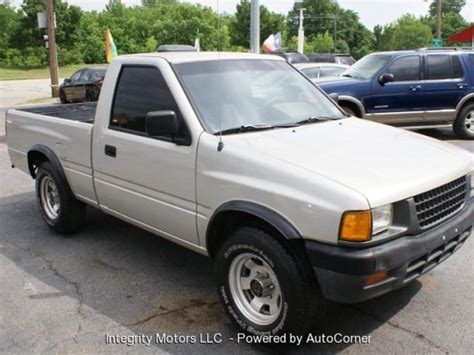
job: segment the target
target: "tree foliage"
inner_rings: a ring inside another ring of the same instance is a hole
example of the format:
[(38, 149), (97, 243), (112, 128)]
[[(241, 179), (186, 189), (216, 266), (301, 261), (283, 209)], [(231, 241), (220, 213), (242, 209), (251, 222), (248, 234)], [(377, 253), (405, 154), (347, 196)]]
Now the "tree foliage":
[[(359, 58), (372, 51), (373, 39), (372, 33), (360, 22), (358, 14), (351, 10), (343, 9), (332, 0), (321, 0), (317, 1), (311, 0), (304, 0), (303, 6), (306, 10), (305, 12), (304, 27), (305, 33), (308, 37), (327, 34), (334, 38), (335, 20), (336, 18), (337, 34), (337, 46), (336, 47), (338, 52), (351, 53), (354, 57)], [(287, 32), (290, 39), (297, 34), (299, 23), (299, 19), (296, 12), (292, 10), (287, 17)], [(334, 45), (329, 51), (334, 51)]]
[[(467, 21), (464, 19), (460, 13), (462, 9), (466, 4), (466, 0), (443, 0), (442, 3), (441, 31), (442, 37), (441, 35), (444, 44), (449, 44), (448, 37), (461, 31), (467, 27), (468, 25)], [(422, 19), (431, 29), (434, 34), (436, 31), (436, 23), (435, 19), (436, 15), (436, 1), (433, 1), (430, 6), (429, 14)]]
[(383, 28), (379, 26), (374, 27), (374, 33), (376, 50), (395, 50), (414, 49), (428, 46), (433, 38), (431, 28), (420, 19), (418, 19), (412, 15), (407, 14), (401, 17), (395, 22), (388, 25)]
[[(63, 0), (54, 0), (57, 23), (56, 34), (59, 64), (100, 63), (105, 61), (104, 39), (108, 27), (111, 31), (120, 54), (154, 51), (161, 44), (193, 44), (198, 32), (202, 50), (230, 50), (247, 51), (250, 43), (250, 0), (241, 0), (234, 14), (217, 14), (212, 8), (184, 1), (170, 0), (142, 0), (142, 6), (127, 7), (121, 0), (109, 0), (103, 11), (86, 11)], [(428, 46), (435, 30), (435, 8), (432, 3), (428, 14), (420, 19), (407, 15), (384, 27), (376, 26), (372, 32), (361, 23), (357, 13), (343, 8), (333, 0), (304, 0), (305, 14), (305, 53), (334, 52), (334, 18), (337, 23), (336, 50), (340, 53), (350, 53), (357, 59), (374, 50), (390, 50)], [(37, 12), (45, 11), (44, 0), (24, 0), (20, 8), (14, 8), (6, 1), (0, 2), (0, 66), (17, 67), (34, 67), (47, 65), (48, 55), (43, 38), (46, 33), (45, 29), (37, 29)], [(271, 33), (282, 32), (282, 45), (293, 52), (297, 48), (298, 15), (292, 9), (286, 16), (272, 12), (262, 5), (260, 9), (260, 38), (262, 43)], [(467, 0), (443, 0), (442, 32), (444, 40), (468, 25), (460, 13)]]
[[(236, 14), (230, 20), (229, 26), (231, 39), (231, 44), (235, 46), (248, 47), (250, 46), (250, 0), (243, 0), (236, 6)], [(270, 12), (265, 6), (261, 5), (260, 8), (260, 44), (262, 44), (268, 36), (275, 33), (284, 31), (284, 22), (285, 18), (283, 15)]]

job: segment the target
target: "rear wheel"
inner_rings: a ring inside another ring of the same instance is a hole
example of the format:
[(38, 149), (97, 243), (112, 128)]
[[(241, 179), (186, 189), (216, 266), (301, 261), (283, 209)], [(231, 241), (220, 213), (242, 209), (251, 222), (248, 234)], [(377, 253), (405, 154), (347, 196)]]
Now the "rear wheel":
[(314, 275), (310, 269), (305, 266), (304, 256), (293, 251), (275, 236), (261, 229), (253, 227), (241, 227), (233, 233), (220, 249), (217, 254), (215, 264), (219, 295), (230, 318), (247, 333), (262, 334), (307, 333), (312, 325), (323, 317), (324, 313), (325, 303), (317, 287)]
[(76, 199), (71, 190), (68, 183), (55, 167), (48, 161), (40, 164), (37, 172), (36, 181), (36, 192), (37, 202), (44, 221), (55, 231), (61, 234), (67, 234), (77, 231), (84, 224), (86, 212), (86, 205)]
[(454, 123), (453, 128), (457, 136), (461, 138), (468, 139), (474, 139), (474, 103), (470, 103), (463, 108), (459, 113)]

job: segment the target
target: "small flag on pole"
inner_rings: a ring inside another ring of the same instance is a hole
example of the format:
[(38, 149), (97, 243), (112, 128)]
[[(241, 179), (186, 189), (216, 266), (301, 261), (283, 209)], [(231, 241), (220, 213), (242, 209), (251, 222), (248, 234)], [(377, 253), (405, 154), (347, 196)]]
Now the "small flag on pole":
[(281, 48), (281, 33), (279, 32), (275, 34), (271, 34), (264, 42), (262, 46), (264, 53), (270, 53), (276, 51)]
[(200, 50), (200, 35), (199, 30), (197, 30), (194, 46), (194, 47), (198, 53)]
[(111, 63), (112, 59), (116, 57), (118, 55), (117, 53), (117, 49), (110, 31), (108, 28), (107, 30), (105, 42), (105, 51), (107, 63)]

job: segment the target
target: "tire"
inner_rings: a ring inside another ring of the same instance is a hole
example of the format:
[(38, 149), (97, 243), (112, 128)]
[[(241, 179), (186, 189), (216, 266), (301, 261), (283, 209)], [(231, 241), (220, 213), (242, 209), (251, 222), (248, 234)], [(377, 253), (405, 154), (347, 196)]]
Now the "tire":
[(59, 95), (61, 103), (65, 104), (69, 102), (67, 100), (66, 93), (62, 90), (61, 89)]
[(48, 160), (40, 164), (36, 177), (36, 197), (39, 208), (43, 218), (50, 228), (60, 234), (69, 234), (77, 231), (84, 225), (86, 213), (86, 205), (75, 198), (66, 179), (59, 172)]
[(348, 114), (354, 117), (359, 117), (352, 109), (346, 106), (341, 105), (341, 108)]
[[(306, 334), (314, 323), (319, 321), (324, 317), (325, 302), (317, 286), (314, 274), (306, 262), (305, 256), (296, 251), (293, 251), (274, 236), (261, 229), (253, 227), (241, 227), (232, 234), (223, 244), (216, 256), (215, 267), (219, 295), (226, 311), (231, 320), (246, 333), (253, 334), (266, 334), (279, 335), (287, 333), (297, 333)], [(257, 307), (251, 307), (255, 299)]]
[(457, 117), (453, 125), (453, 129), (457, 136), (464, 139), (474, 139), (474, 103), (470, 103), (463, 107), (461, 111), (459, 112)]

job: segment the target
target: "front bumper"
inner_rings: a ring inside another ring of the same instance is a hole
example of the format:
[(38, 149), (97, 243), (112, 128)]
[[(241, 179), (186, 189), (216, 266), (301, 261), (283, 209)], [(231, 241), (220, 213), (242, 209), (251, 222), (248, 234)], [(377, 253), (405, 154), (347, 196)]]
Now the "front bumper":
[[(307, 240), (305, 244), (309, 259), (319, 281), (323, 295), (328, 299), (344, 303), (355, 303), (369, 299), (399, 288), (414, 280), (419, 276), (427, 272), (445, 260), (462, 246), (471, 233), (474, 220), (474, 200), (472, 197), (460, 212), (445, 222), (434, 228), (417, 235), (406, 236), (378, 245), (362, 249), (329, 245)], [(368, 276), (381, 271), (388, 271), (388, 277), (380, 282), (370, 285), (366, 285)]]

